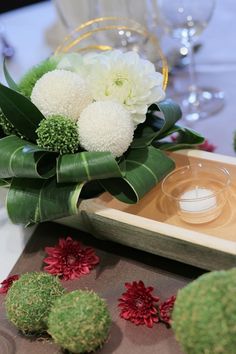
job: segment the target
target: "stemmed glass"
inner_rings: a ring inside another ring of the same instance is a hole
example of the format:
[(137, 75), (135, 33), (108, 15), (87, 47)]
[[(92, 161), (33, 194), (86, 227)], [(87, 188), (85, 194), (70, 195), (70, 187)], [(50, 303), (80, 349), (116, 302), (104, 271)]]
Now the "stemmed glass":
[(196, 83), (196, 74), (194, 62), (193, 47), (193, 42), (195, 41), (205, 28), (210, 20), (215, 7), (215, 0), (157, 0), (157, 2), (161, 17), (165, 28), (171, 36), (181, 41), (182, 46), (186, 47), (186, 51), (189, 58), (189, 77), (190, 83), (187, 92), (183, 92), (178, 95), (177, 99), (180, 103), (183, 111), (183, 115), (186, 121), (191, 122), (195, 122), (201, 118), (205, 118), (214, 114), (222, 108), (224, 104), (224, 93), (214, 88), (198, 87)]

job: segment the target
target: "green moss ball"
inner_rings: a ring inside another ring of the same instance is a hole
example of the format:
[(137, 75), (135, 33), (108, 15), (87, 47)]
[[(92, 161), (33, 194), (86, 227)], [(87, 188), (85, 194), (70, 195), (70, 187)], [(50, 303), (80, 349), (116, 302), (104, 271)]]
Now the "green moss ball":
[(47, 72), (55, 70), (57, 66), (57, 62), (53, 57), (43, 61), (36, 66), (32, 68), (23, 76), (18, 85), (20, 92), (27, 97), (30, 97), (34, 86), (39, 79)]
[(57, 298), (63, 295), (64, 289), (57, 278), (46, 273), (40, 272), (24, 273), (19, 279), (13, 283), (7, 294), (5, 305), (8, 319), (20, 330), (25, 333), (30, 332), (40, 332), (47, 329), (47, 321), (50, 310), (53, 303)]
[(78, 150), (79, 142), (79, 138), (76, 123), (72, 120), (66, 117), (58, 115), (54, 115), (46, 118), (41, 121), (38, 128), (36, 132), (38, 136), (37, 143), (39, 146), (47, 149), (51, 151), (59, 152), (60, 154), (73, 153)]
[(172, 316), (173, 322), (173, 328), (177, 339), (180, 343), (185, 353), (190, 354), (236, 354), (236, 268), (226, 271), (217, 271), (206, 274), (200, 277), (178, 292), (177, 297)]
[(56, 301), (49, 316), (48, 327), (48, 331), (57, 344), (73, 353), (81, 353), (93, 351), (102, 346), (106, 340), (108, 336), (111, 323), (111, 319), (105, 301), (102, 299), (95, 293), (91, 291), (76, 290), (65, 295)]

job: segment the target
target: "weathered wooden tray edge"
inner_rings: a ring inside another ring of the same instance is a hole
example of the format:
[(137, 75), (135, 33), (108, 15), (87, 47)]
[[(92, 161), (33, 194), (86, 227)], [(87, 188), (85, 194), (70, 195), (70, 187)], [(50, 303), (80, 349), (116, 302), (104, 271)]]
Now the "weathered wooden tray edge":
[[(106, 208), (96, 199), (92, 199), (80, 202), (77, 216), (61, 219), (57, 221), (62, 224), (89, 232), (97, 238), (108, 240), (145, 251), (209, 270), (226, 269), (236, 266), (236, 242), (225, 240), (199, 232), (189, 230), (176, 226), (134, 215), (118, 210), (110, 208)], [(236, 166), (236, 158), (194, 150), (186, 150), (178, 152), (178, 154), (183, 154), (189, 157), (196, 157), (203, 160), (208, 160), (231, 164)]]

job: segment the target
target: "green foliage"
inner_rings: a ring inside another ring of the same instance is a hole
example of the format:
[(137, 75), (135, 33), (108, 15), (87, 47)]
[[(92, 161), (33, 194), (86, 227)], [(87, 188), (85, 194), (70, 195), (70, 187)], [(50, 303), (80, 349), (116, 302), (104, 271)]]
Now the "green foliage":
[(8, 292), (5, 305), (8, 319), (20, 330), (25, 333), (30, 332), (40, 332), (47, 329), (47, 321), (50, 310), (53, 303), (57, 298), (63, 295), (64, 289), (57, 278), (46, 273), (40, 272), (30, 272), (22, 275), (19, 280), (14, 282)]
[(95, 292), (91, 291), (76, 290), (63, 296), (57, 300), (52, 308), (48, 321), (48, 331), (57, 344), (73, 353), (81, 353), (93, 351), (102, 346), (108, 337), (111, 323), (111, 319), (105, 301), (98, 296)]
[(234, 134), (234, 141), (233, 142), (234, 150), (236, 153), (236, 131)]
[(53, 115), (41, 121), (38, 128), (36, 132), (38, 136), (37, 143), (39, 146), (47, 149), (51, 151), (59, 152), (60, 154), (73, 153), (77, 151), (79, 146), (79, 140), (76, 123), (70, 119), (59, 115)]
[(46, 73), (50, 71), (52, 71), (56, 69), (57, 63), (53, 58), (50, 58), (43, 61), (38, 65), (32, 68), (23, 76), (18, 85), (19, 89), (20, 92), (27, 97), (30, 97), (34, 86), (37, 81)]
[(0, 106), (2, 111), (6, 117), (9, 122), (17, 129), (21, 135), (25, 137), (31, 141), (36, 141), (37, 136), (35, 132), (41, 120), (45, 118), (35, 105), (27, 98), (23, 95), (16, 91), (3, 85), (0, 82)]
[(236, 268), (226, 271), (217, 271), (206, 274), (202, 276), (178, 292), (177, 298), (172, 316), (173, 322), (172, 326), (175, 332), (176, 338), (180, 342), (185, 353), (190, 354), (235, 354), (236, 340)]
[(4, 114), (1, 110), (0, 108), (0, 126), (1, 126), (3, 131), (6, 135), (10, 135), (15, 134), (13, 135), (18, 135), (18, 134), (17, 130), (16, 130), (11, 122), (7, 120), (6, 116)]

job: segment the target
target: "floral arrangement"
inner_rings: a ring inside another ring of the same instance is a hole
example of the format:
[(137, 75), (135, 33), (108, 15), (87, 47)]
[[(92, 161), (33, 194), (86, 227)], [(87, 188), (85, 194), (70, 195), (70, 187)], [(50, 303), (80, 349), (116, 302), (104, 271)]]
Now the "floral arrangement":
[[(137, 53), (132, 52), (124, 53), (116, 50), (103, 53), (91, 53), (83, 56), (75, 53), (53, 56), (31, 69), (16, 85), (4, 64), (5, 77), (9, 87), (0, 84), (0, 124), (2, 128), (0, 143), (0, 184), (9, 188), (7, 200), (7, 208), (10, 219), (15, 223), (32, 224), (76, 214), (78, 199), (95, 197), (105, 190), (125, 203), (136, 203), (169, 172), (174, 168), (174, 162), (165, 154), (165, 150), (174, 150), (200, 144), (205, 140), (195, 132), (176, 124), (181, 117), (181, 109), (173, 102), (165, 99), (162, 74), (155, 71), (154, 65), (147, 60), (141, 59)], [(178, 141), (172, 141), (167, 137), (174, 133), (178, 133)]]

